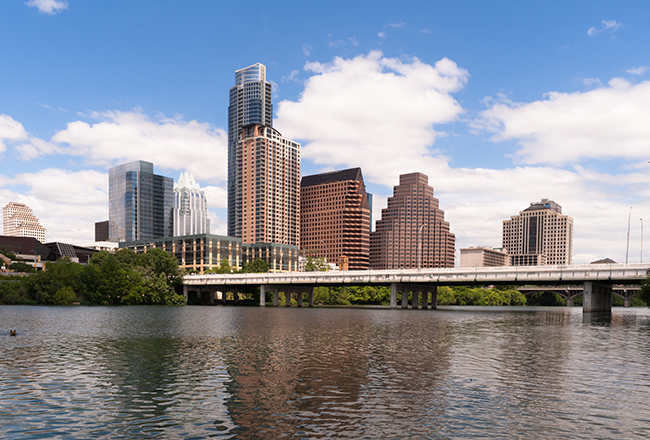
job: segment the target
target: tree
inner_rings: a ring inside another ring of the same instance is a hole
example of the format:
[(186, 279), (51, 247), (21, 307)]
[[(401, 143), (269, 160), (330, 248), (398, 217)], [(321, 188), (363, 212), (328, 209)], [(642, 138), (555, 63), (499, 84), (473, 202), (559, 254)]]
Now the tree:
[(305, 272), (316, 271), (328, 271), (328, 266), (323, 258), (317, 258), (307, 257), (307, 261), (305, 265)]
[(263, 260), (258, 258), (251, 262), (244, 265), (241, 272), (244, 273), (265, 273), (269, 271), (269, 266), (267, 262)]
[(647, 304), (650, 304), (650, 269), (647, 273), (648, 277), (644, 280), (641, 283), (641, 289), (637, 295), (636, 297), (643, 301)]

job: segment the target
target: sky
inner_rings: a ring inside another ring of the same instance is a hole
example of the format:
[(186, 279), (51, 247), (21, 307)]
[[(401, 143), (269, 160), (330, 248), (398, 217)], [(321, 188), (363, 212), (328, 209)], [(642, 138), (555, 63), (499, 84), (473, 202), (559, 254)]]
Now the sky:
[(236, 70), (259, 62), (267, 66), (267, 80), (273, 84), (274, 128), (302, 145), (302, 175), (361, 166), (368, 191), (375, 195), (374, 218), (378, 218), (402, 173), (426, 173), (459, 247), (501, 246), (502, 222), (543, 198), (555, 200), (574, 221), (574, 264), (609, 257), (619, 262), (643, 260), (643, 218), (650, 230), (650, 9), (648, 1), (403, 1), (332, 1), (100, 0), (14, 0), (0, 2), (0, 206), (13, 201), (27, 203), (47, 230), (48, 240), (84, 245), (94, 241), (94, 223), (108, 219), (108, 168), (134, 159), (154, 162), (155, 172), (178, 179), (182, 171), (191, 172), (207, 194), (213, 234), (226, 235), (227, 110), (229, 90), (234, 84)]

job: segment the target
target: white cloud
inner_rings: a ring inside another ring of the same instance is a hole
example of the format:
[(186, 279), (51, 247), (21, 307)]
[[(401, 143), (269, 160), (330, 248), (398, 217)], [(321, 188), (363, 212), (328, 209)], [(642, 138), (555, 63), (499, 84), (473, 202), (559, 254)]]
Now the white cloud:
[(332, 47), (345, 46), (358, 47), (359, 45), (358, 41), (357, 41), (356, 37), (350, 37), (344, 40), (338, 40), (329, 42), (329, 46)]
[[(350, 59), (337, 58), (331, 63), (306, 63), (305, 70), (315, 73), (308, 79), (298, 102), (283, 101), (278, 104), (276, 126), (285, 136), (306, 142), (303, 147), (302, 156), (317, 163), (335, 166), (345, 163), (353, 165), (366, 164), (363, 172), (386, 182), (396, 170), (409, 170), (418, 165), (422, 155), (435, 162), (428, 149), (443, 132), (435, 131), (434, 125), (456, 120), (464, 110), (450, 94), (462, 89), (469, 76), (466, 70), (460, 68), (451, 60), (444, 58), (432, 66), (422, 62), (416, 58), (402, 60), (384, 57), (380, 52), (376, 51)], [(387, 162), (386, 156), (392, 156)]]
[(603, 26), (599, 29), (592, 27), (588, 29), (587, 34), (590, 36), (595, 36), (602, 32), (606, 30), (611, 30), (613, 31), (623, 27), (623, 23), (619, 23), (614, 20), (602, 20), (601, 23)]
[[(48, 241), (60, 241), (78, 244), (94, 242), (94, 223), (108, 219), (108, 178), (107, 174), (91, 170), (84, 170), (75, 172), (59, 169), (46, 169), (32, 173), (21, 173), (12, 178), (0, 181), (0, 205), (4, 206), (8, 203), (13, 201), (25, 203), (33, 210), (34, 214), (46, 229)], [(25, 193), (17, 192), (11, 189), (12, 186), (25, 186), (30, 189)]]
[(305, 56), (309, 56), (311, 53), (311, 46), (307, 45), (308, 44), (303, 44), (302, 47), (303, 53)]
[(598, 87), (602, 86), (602, 82), (597, 78), (585, 78), (581, 79), (581, 81), (585, 86), (590, 87), (598, 86)]
[(25, 4), (29, 6), (38, 8), (39, 12), (48, 14), (53, 15), (66, 9), (68, 9), (68, 2), (65, 0), (28, 0)]
[(221, 187), (217, 186), (207, 186), (201, 188), (204, 192), (206, 196), (207, 201), (210, 208), (227, 208), (227, 190)]
[(11, 116), (0, 114), (0, 153), (6, 149), (6, 141), (16, 142), (26, 140), (29, 136), (22, 124), (14, 120)]
[(401, 28), (405, 26), (407, 24), (400, 20), (399, 22), (395, 23), (388, 24), (389, 27), (394, 28)]
[(424, 34), (430, 34), (431, 32), (430, 30), (426, 29), (421, 29), (420, 32)]
[(640, 66), (640, 67), (628, 69), (626, 72), (635, 75), (641, 75), (648, 71), (648, 66)]
[(299, 81), (298, 77), (299, 75), (299, 70), (292, 70), (290, 74), (287, 76), (283, 76), (281, 79), (282, 82), (289, 81)]
[(381, 38), (385, 38), (387, 35), (385, 31), (380, 31), (378, 34), (379, 37)]
[(516, 140), (520, 147), (515, 156), (518, 161), (528, 164), (563, 164), (590, 158), (604, 160), (615, 158), (631, 160), (648, 159), (650, 155), (650, 81), (634, 85), (621, 78), (613, 78), (607, 86), (585, 92), (566, 93), (550, 92), (547, 99), (530, 103), (495, 102), (481, 114), (481, 118), (474, 122), (474, 126), (495, 133), (493, 140)]
[(198, 180), (218, 183), (227, 179), (227, 133), (222, 129), (215, 128), (207, 123), (200, 123), (194, 120), (186, 121), (178, 117), (173, 119), (161, 117), (154, 120), (138, 110), (131, 112), (122, 112), (112, 111), (94, 114), (95, 119), (104, 121), (91, 124), (81, 121), (68, 123), (67, 128), (55, 134), (51, 141), (59, 145), (58, 151), (63, 154), (81, 156), (91, 163), (106, 165), (133, 160), (144, 160), (152, 162), (163, 169), (186, 170), (194, 174)]

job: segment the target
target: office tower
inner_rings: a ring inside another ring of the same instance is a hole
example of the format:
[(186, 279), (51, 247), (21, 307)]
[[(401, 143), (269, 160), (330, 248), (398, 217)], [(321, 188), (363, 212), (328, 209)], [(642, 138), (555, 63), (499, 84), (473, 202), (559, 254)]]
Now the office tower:
[(300, 235), (300, 144), (285, 138), (275, 129), (256, 124), (243, 127), (235, 152), (239, 158), (237, 165), (238, 180), (234, 186), (234, 197), (236, 204), (233, 208), (229, 207), (229, 220), (232, 217), (234, 237), (241, 238), (243, 243), (272, 243), (299, 246)]
[(240, 141), (243, 127), (253, 124), (270, 127), (273, 125), (272, 90), (271, 84), (266, 81), (266, 69), (264, 65), (257, 63), (251, 66), (235, 71), (235, 86), (230, 89), (228, 113), (228, 236), (236, 236), (237, 214), (237, 205), (242, 201), (237, 200), (238, 189), (237, 185), (241, 183), (240, 166), (243, 158), (239, 156), (238, 143)]
[(369, 265), (369, 247), (370, 211), (361, 168), (350, 169), (303, 177), (301, 182), (300, 203), (300, 245), (306, 255), (319, 258), (327, 258), (327, 261), (338, 265), (343, 270), (367, 270)]
[(433, 188), (428, 185), (428, 177), (421, 173), (413, 173), (400, 176), (399, 186), (394, 187), (393, 197), (388, 198), (387, 208), (382, 209), (381, 219), (376, 221), (375, 231), (370, 234), (370, 269), (384, 269), (453, 267), (455, 255), (455, 236), (450, 231), (448, 222), (444, 221), (444, 211), (439, 208), (439, 201), (433, 195)]
[(39, 219), (34, 216), (32, 211), (26, 204), (14, 202), (11, 202), (3, 208), (3, 235), (7, 236), (22, 237), (29, 237), (34, 238), (42, 243), (46, 241), (46, 229), (40, 224)]
[(562, 214), (562, 207), (554, 201), (547, 199), (543, 199), (539, 202), (534, 202), (527, 208), (509, 220), (503, 220), (503, 246), (509, 254), (511, 259), (511, 265), (516, 266), (558, 265), (568, 265), (572, 263), (573, 218)]
[(95, 223), (95, 242), (103, 242), (108, 241), (110, 236), (109, 221), (108, 220), (104, 221)]
[(180, 236), (204, 234), (210, 234), (207, 200), (204, 193), (200, 188), (199, 184), (195, 180), (192, 174), (185, 173), (181, 173), (179, 180), (174, 186), (173, 236)]
[(127, 241), (142, 240), (172, 236), (173, 232), (172, 222), (173, 200), (173, 178), (153, 174), (153, 164), (145, 161), (135, 161), (114, 167), (109, 169), (109, 211), (110, 241), (122, 242)]

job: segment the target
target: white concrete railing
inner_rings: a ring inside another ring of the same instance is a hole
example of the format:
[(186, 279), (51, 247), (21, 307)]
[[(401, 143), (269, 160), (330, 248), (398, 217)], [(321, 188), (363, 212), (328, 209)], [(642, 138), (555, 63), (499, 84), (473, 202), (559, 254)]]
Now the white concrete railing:
[(557, 283), (580, 283), (586, 281), (609, 281), (617, 283), (630, 282), (636, 283), (646, 278), (650, 263), (636, 263), (632, 264), (575, 265), (569, 266), (510, 266), (496, 267), (420, 269), (351, 271), (236, 274), (193, 274), (184, 276), (184, 285), (263, 285), (311, 284), (334, 285), (344, 284), (355, 285), (400, 283), (481, 284), (503, 283), (522, 284)]

